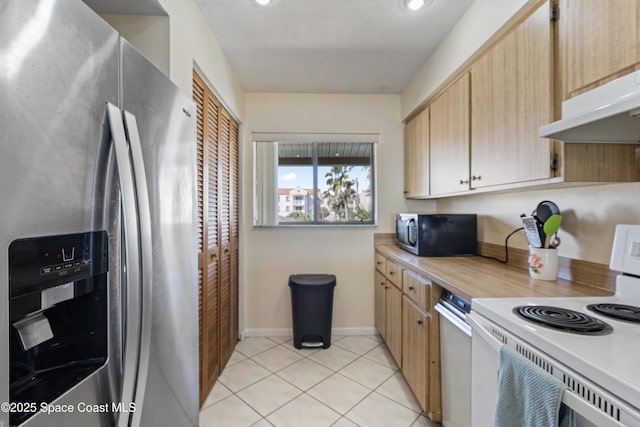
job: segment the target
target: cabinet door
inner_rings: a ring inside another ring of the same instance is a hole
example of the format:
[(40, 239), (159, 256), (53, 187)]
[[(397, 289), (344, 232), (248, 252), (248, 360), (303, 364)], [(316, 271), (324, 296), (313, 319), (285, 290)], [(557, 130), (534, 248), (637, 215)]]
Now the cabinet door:
[(566, 81), (565, 98), (581, 93), (581, 89), (596, 85), (600, 80), (616, 78), (631, 71), (630, 67), (640, 62), (640, 35), (638, 28), (640, 1), (636, 0), (563, 0), (560, 5), (561, 38), (565, 60), (564, 74)]
[(429, 109), (427, 108), (420, 113), (405, 125), (404, 166), (404, 176), (405, 186), (404, 193), (406, 198), (417, 198), (429, 195)]
[(384, 276), (377, 270), (375, 274), (374, 292), (375, 300), (374, 304), (375, 308), (374, 316), (375, 326), (379, 332), (383, 340), (386, 340), (386, 315), (385, 317), (386, 309), (386, 291), (385, 287), (387, 286)]
[(399, 366), (401, 366), (402, 360), (402, 291), (387, 280), (386, 289), (386, 322), (385, 329), (386, 337), (385, 342), (390, 352)]
[(469, 190), (470, 125), (470, 81), (469, 72), (465, 74), (440, 95), (430, 106), (430, 175), (431, 195), (451, 193)]
[(551, 141), (537, 136), (538, 128), (553, 121), (552, 72), (552, 40), (549, 2), (545, 2), (514, 30), (496, 44), (471, 67), (471, 187), (476, 188), (544, 179), (552, 176), (550, 161)]
[(375, 269), (380, 272), (384, 275), (386, 274), (385, 266), (386, 264), (386, 259), (381, 254), (377, 253), (375, 255)]
[(427, 403), (428, 368), (429, 352), (429, 316), (423, 312), (405, 296), (403, 303), (403, 314), (402, 319), (403, 327), (402, 350), (403, 359), (402, 370), (404, 376), (419, 402), (423, 410), (428, 412)]
[(402, 285), (403, 271), (401, 266), (389, 260), (386, 260), (385, 267), (385, 274), (387, 279), (398, 287), (402, 289)]
[(432, 285), (431, 281), (409, 270), (403, 270), (403, 293), (418, 306), (425, 310), (431, 310), (431, 291)]

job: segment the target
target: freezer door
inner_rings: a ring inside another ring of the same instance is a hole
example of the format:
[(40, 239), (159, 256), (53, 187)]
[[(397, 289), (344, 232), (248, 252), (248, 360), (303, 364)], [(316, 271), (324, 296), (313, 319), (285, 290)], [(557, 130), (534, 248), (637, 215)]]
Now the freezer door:
[[(108, 150), (105, 114), (106, 102), (118, 103), (118, 34), (80, 1), (2, 0), (0, 7), (0, 151), (0, 262), (6, 266), (10, 241), (21, 238), (79, 233), (104, 230), (109, 234), (109, 254), (118, 257), (120, 239), (111, 232), (119, 227), (119, 217), (111, 220), (102, 208), (110, 196), (104, 190), (118, 187), (117, 183), (105, 184), (114, 167)], [(118, 379), (116, 374), (119, 354), (117, 349), (110, 349), (108, 365), (94, 373), (55, 401), (60, 404), (103, 403), (117, 400)], [(8, 273), (6, 268), (0, 268), (0, 402), (8, 402), (10, 377), (8, 336), (10, 329), (8, 314)], [(23, 425), (30, 426), (111, 426), (114, 420), (111, 413), (81, 413), (77, 410), (71, 413), (36, 414)], [(118, 291), (109, 287), (109, 333), (117, 335), (109, 340), (118, 346)], [(118, 264), (115, 260), (109, 271), (110, 285), (118, 283)], [(3, 410), (0, 414), (0, 427), (9, 426), (9, 414)], [(119, 213), (117, 198), (114, 206), (106, 211)]]
[[(153, 249), (152, 289), (145, 295), (153, 297), (150, 330), (144, 330), (141, 351), (141, 368), (148, 359), (148, 379), (146, 387), (142, 377), (138, 380), (138, 392), (145, 391), (142, 409), (134, 414), (134, 426), (141, 414), (141, 425), (145, 427), (164, 425), (178, 426), (197, 425), (199, 399), (198, 372), (198, 299), (196, 229), (196, 164), (195, 107), (192, 101), (129, 44), (122, 39), (121, 58), (123, 79), (121, 108), (136, 120), (147, 183), (151, 216), (150, 226)], [(144, 339), (151, 338), (150, 345), (145, 347)]]

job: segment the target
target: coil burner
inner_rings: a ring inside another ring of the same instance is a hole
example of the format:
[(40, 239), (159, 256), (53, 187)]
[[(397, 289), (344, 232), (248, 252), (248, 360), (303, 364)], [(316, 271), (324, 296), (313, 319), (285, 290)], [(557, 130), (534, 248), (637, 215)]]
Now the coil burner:
[(620, 304), (606, 303), (601, 303), (599, 304), (592, 304), (587, 306), (588, 309), (598, 314), (618, 320), (634, 323), (640, 323), (640, 307)]
[(558, 307), (535, 305), (516, 306), (513, 310), (514, 313), (525, 319), (549, 328), (577, 334), (588, 335), (605, 335), (611, 333), (613, 328), (608, 324), (587, 314), (572, 310)]

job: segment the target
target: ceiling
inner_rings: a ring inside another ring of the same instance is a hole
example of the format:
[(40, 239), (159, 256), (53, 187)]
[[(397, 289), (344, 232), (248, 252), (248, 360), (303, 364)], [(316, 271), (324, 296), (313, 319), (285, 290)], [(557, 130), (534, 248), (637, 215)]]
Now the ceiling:
[(271, 5), (264, 7), (257, 6), (252, 0), (197, 0), (216, 38), (246, 91), (253, 92), (349, 93), (396, 94), (401, 92), (474, 0), (434, 0), (431, 4), (416, 12), (411, 11), (401, 6), (400, 0), (273, 0)]

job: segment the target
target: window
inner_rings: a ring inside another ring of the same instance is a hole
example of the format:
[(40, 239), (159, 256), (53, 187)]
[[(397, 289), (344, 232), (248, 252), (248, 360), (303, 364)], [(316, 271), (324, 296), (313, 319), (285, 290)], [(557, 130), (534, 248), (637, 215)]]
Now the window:
[[(262, 140), (254, 133), (256, 153), (256, 194), (255, 225), (332, 225), (375, 224), (374, 205), (374, 142), (330, 142), (331, 135), (322, 135), (321, 141)], [(359, 137), (368, 141), (377, 140), (377, 136), (366, 135), (350, 135), (351, 138)], [(312, 135), (316, 140), (319, 135)]]

